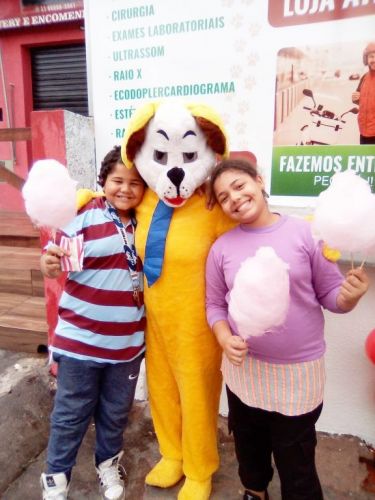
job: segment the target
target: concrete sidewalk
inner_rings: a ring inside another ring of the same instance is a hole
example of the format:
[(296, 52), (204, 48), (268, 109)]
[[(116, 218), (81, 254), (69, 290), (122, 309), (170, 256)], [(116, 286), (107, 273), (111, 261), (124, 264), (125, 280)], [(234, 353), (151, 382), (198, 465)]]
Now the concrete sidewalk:
[[(8, 379), (8, 386), (4, 385), (0, 397), (0, 497), (4, 500), (41, 500), (39, 477), (43, 470), (48, 433), (48, 419), (53, 400), (54, 380), (49, 376), (45, 358), (32, 358), (0, 351), (0, 371), (2, 382)], [(346, 499), (375, 500), (375, 493), (366, 492), (361, 486), (368, 474), (366, 464), (359, 461), (359, 457), (373, 458), (370, 452), (359, 439), (349, 436), (334, 436), (320, 433), (317, 451), (317, 464), (326, 500), (342, 500)], [(159, 458), (157, 442), (153, 430), (147, 403), (136, 401), (125, 436), (126, 444), (123, 462), (127, 471), (127, 500), (175, 499), (183, 481), (172, 489), (164, 490), (144, 486), (144, 477)], [(241, 500), (242, 489), (238, 478), (232, 438), (228, 436), (226, 418), (219, 417), (219, 434), (221, 467), (214, 477), (212, 500)], [(83, 442), (73, 474), (69, 499), (74, 500), (100, 500), (93, 463), (94, 429), (92, 424)], [(279, 479), (276, 474), (269, 490), (272, 500), (280, 500)], [(18, 372), (18, 381), (13, 380)]]

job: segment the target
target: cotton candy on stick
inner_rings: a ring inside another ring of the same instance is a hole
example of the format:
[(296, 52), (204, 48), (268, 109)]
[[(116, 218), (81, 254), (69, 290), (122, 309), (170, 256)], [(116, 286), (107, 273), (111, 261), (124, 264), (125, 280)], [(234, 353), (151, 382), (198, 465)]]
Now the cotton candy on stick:
[(330, 186), (319, 195), (312, 225), (312, 229), (315, 235), (326, 242), (330, 246), (349, 253), (359, 252), (368, 252), (375, 244), (375, 224), (373, 223), (375, 215), (375, 198), (367, 181), (357, 175), (351, 169), (337, 173), (332, 177)]
[(259, 336), (274, 327), (281, 325), (285, 320), (289, 305), (289, 283), (288, 264), (278, 257), (272, 247), (260, 247), (254, 257), (249, 257), (242, 263), (235, 277), (229, 301), (229, 312), (237, 327), (239, 335), (245, 340), (250, 336)]
[(54, 230), (58, 228), (62, 228), (74, 218), (76, 214), (76, 188), (77, 182), (72, 179), (69, 174), (67, 169), (60, 163), (55, 160), (49, 159), (36, 161), (30, 171), (27, 179), (22, 190), (26, 211), (29, 216), (37, 226), (46, 226)]

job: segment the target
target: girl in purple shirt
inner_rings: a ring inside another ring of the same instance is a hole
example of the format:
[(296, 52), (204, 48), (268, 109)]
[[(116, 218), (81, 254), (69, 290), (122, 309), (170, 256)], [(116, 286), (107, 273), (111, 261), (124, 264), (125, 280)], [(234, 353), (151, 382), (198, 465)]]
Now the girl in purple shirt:
[[(268, 206), (263, 180), (253, 165), (246, 160), (228, 159), (218, 164), (211, 177), (212, 192), (224, 213), (240, 224), (217, 239), (209, 252), (206, 270), (206, 297), (207, 319), (224, 353), (222, 367), (227, 390), (229, 411), (229, 429), (233, 431), (240, 478), (245, 488), (244, 500), (268, 498), (267, 487), (273, 476), (271, 461), (272, 453), (279, 473), (283, 500), (318, 500), (324, 498), (315, 465), (316, 432), (315, 424), (321, 412), (324, 383), (324, 320), (322, 307), (334, 312), (343, 313), (352, 310), (367, 290), (370, 281), (362, 268), (351, 269), (345, 279), (336, 265), (325, 259), (322, 253), (322, 243), (314, 241), (308, 222), (271, 212)], [(283, 324), (258, 337), (251, 337), (245, 342), (238, 334), (236, 325), (228, 312), (228, 302), (235, 276), (242, 262), (248, 257), (253, 257), (260, 246), (271, 246), (279, 257), (289, 264), (290, 300), (287, 316)]]

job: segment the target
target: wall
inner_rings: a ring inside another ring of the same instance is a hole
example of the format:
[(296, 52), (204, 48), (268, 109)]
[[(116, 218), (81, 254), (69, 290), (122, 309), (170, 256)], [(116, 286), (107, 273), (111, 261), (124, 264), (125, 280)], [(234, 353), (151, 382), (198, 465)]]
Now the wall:
[[(73, 22), (27, 28), (0, 30), (0, 44), (4, 73), (1, 77), (4, 81), (9, 103), (9, 107), (14, 109), (13, 119), (9, 125), (6, 114), (3, 85), (0, 80), (0, 108), (3, 108), (3, 120), (0, 124), (1, 128), (30, 126), (30, 114), (33, 108), (32, 96), (31, 66), (29, 49), (32, 47), (81, 42), (84, 40), (84, 32), (81, 28), (83, 22)], [(31, 145), (24, 142), (17, 142), (15, 148), (15, 161), (14, 172), (25, 179), (32, 161), (31, 152)], [(23, 211), (23, 203), (20, 193), (15, 189), (8, 185), (0, 183), (0, 209)], [(11, 143), (0, 143), (0, 159), (8, 160), (12, 158), (12, 148)], [(2, 10), (14, 4), (14, 0), (1, 0), (1, 6)], [(8, 113), (11, 115), (11, 108)]]
[(94, 130), (92, 118), (80, 115), (64, 110), (52, 110), (50, 111), (35, 111), (31, 113), (32, 139), (32, 157), (34, 162), (40, 159), (52, 158), (67, 166), (70, 176), (78, 182), (77, 188), (85, 187), (96, 190), (96, 175), (95, 158), (94, 153), (95, 149)]
[[(375, 367), (366, 356), (364, 344), (367, 336), (371, 330), (375, 328), (375, 315), (374, 311), (375, 297), (375, 267), (364, 265), (370, 277), (372, 284), (368, 292), (353, 311), (345, 315), (326, 313), (326, 338), (327, 344), (326, 367), (327, 379), (324, 408), (318, 424), (318, 429), (326, 432), (344, 434), (350, 434), (358, 436), (375, 446)], [(344, 273), (351, 265), (347, 263), (340, 266)]]
[[(254, 152), (265, 175), (273, 204), (288, 207), (314, 207), (316, 196), (327, 187), (334, 170), (330, 165), (332, 154), (337, 155), (344, 169), (349, 155), (356, 160), (356, 171), (360, 171), (362, 158), (374, 158), (369, 149), (358, 144), (358, 125), (354, 114), (345, 115), (346, 126), (334, 137), (326, 132), (325, 146), (297, 146), (301, 138), (301, 128), (311, 120), (304, 106), (312, 106), (303, 100), (293, 109), (298, 100), (293, 88), (280, 94), (275, 94), (277, 69), (284, 53), (288, 58), (288, 68), (294, 71), (290, 84), (298, 77), (299, 87), (308, 85), (321, 100), (316, 101), (340, 114), (352, 107), (351, 94), (358, 84), (349, 78), (351, 74), (365, 72), (361, 57), (363, 49), (374, 36), (375, 15), (374, 2), (297, 2), (269, 0), (238, 1), (195, 0), (180, 2), (177, 10), (173, 1), (151, 2), (137, 10), (131, 2), (95, 2), (85, 0), (85, 9), (91, 108), (95, 120), (97, 157), (101, 158), (112, 145), (114, 137), (119, 137), (135, 109), (146, 101), (180, 96), (182, 100), (212, 104), (222, 116), (229, 135), (231, 150)], [(375, 368), (364, 356), (364, 340), (374, 325), (374, 285), (356, 311), (343, 316), (327, 314), (327, 384), (324, 411), (319, 423), (319, 430), (357, 435), (375, 444)], [(282, 95), (289, 114), (281, 124), (274, 108), (280, 112)], [(374, 186), (375, 162), (368, 173), (369, 182)], [(128, 7), (129, 17), (123, 17), (119, 5)], [(334, 109), (329, 105), (330, 99), (336, 103)], [(370, 271), (374, 282), (374, 267)], [(225, 400), (220, 411), (225, 412)], [(287, 163), (280, 162), (280, 154)], [(97, 37), (99, 29), (104, 36)]]

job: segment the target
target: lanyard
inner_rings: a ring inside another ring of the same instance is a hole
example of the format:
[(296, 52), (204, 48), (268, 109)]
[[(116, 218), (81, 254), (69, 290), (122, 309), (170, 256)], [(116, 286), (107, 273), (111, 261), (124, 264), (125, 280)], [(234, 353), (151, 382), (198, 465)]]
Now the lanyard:
[[(142, 307), (141, 296), (141, 291), (139, 274), (137, 270), (137, 256), (135, 247), (134, 242), (130, 243), (123, 223), (118, 215), (117, 210), (106, 201), (106, 205), (109, 213), (112, 219), (115, 224), (118, 231), (122, 237), (124, 244), (124, 252), (128, 265), (129, 271), (131, 278), (132, 282), (133, 294), (134, 301), (138, 308)], [(132, 220), (131, 221), (132, 227), (134, 232), (135, 226)]]

